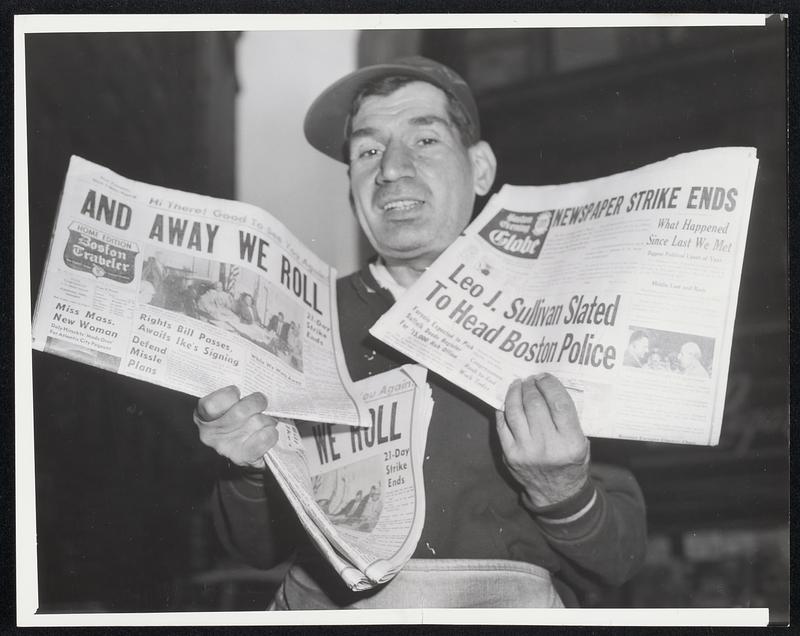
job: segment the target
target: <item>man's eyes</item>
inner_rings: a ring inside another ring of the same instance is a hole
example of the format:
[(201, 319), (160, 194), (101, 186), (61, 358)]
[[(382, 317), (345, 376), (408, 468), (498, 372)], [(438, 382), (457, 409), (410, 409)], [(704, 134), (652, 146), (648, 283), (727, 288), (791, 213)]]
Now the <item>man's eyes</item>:
[[(360, 147), (354, 147), (351, 156), (351, 161), (356, 159), (360, 160), (373, 158), (378, 156), (383, 153), (384, 149), (383, 145), (365, 145)], [(436, 136), (426, 135), (407, 142), (417, 147), (429, 147), (437, 144), (441, 142), (440, 138)]]

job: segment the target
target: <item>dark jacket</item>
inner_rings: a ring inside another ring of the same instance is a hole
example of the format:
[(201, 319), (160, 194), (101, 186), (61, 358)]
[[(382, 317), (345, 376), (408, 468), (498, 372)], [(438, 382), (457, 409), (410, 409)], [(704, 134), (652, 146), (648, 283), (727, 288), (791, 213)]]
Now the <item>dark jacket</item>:
[[(576, 606), (575, 590), (586, 590), (601, 585), (618, 585), (629, 579), (641, 566), (645, 550), (646, 533), (643, 497), (633, 475), (622, 468), (592, 463), (592, 477), (583, 490), (566, 501), (544, 509), (531, 509), (522, 502), (517, 485), (505, 469), (495, 429), (494, 410), (433, 373), (427, 375), (433, 393), (434, 407), (429, 428), (424, 465), (427, 518), (413, 558), (472, 558), (521, 560), (549, 569), (566, 606)], [(216, 518), (223, 542), (255, 566), (271, 567), (287, 556), (297, 540), (307, 540), (273, 481), (242, 476), (221, 482), (216, 494)], [(338, 281), (337, 293), (342, 344), (348, 368), (354, 381), (410, 361), (369, 335), (368, 329), (394, 302), (366, 269)], [(563, 522), (592, 503), (586, 513), (571, 521)]]

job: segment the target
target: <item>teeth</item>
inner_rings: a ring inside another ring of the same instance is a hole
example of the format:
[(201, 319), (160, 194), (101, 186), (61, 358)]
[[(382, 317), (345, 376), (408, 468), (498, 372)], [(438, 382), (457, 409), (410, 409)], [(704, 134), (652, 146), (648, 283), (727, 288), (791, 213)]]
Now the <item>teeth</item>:
[(404, 210), (413, 208), (420, 204), (420, 202), (415, 200), (399, 200), (397, 201), (392, 201), (384, 205), (384, 210), (388, 211), (393, 210)]

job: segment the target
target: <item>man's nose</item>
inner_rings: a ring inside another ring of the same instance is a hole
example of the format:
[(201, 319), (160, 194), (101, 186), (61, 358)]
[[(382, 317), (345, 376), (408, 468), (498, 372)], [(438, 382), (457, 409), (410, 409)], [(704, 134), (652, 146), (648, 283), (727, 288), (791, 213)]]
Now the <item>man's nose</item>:
[(405, 177), (411, 177), (415, 176), (415, 169), (414, 162), (411, 150), (403, 144), (398, 142), (393, 142), (386, 147), (381, 158), (380, 170), (377, 176), (377, 183), (392, 182)]

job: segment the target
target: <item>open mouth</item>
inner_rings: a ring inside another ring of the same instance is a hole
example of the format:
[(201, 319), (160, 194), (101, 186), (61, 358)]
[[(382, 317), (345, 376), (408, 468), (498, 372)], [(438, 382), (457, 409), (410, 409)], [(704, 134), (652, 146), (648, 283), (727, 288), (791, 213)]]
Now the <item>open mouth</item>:
[(382, 206), (383, 212), (401, 212), (415, 209), (423, 204), (423, 201), (415, 199), (401, 199), (399, 200), (389, 201)]

